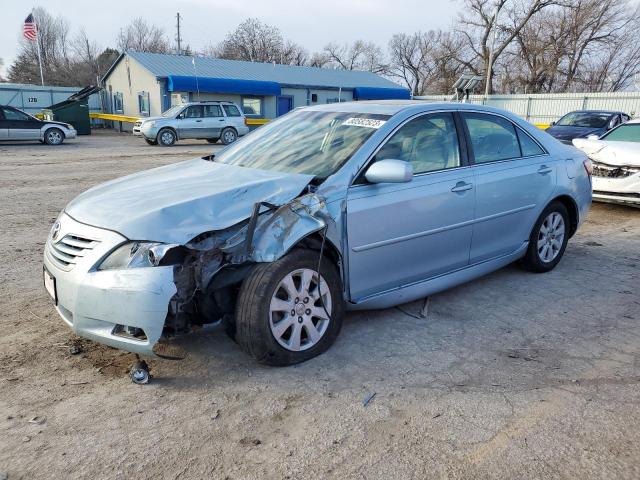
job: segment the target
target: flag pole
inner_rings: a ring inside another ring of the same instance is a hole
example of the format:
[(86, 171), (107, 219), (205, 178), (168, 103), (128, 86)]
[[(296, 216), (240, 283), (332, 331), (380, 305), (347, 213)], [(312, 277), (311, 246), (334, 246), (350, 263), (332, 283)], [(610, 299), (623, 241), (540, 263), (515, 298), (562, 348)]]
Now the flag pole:
[(36, 39), (38, 59), (39, 64), (39, 68), (41, 80), (41, 85), (44, 86), (44, 81), (42, 65), (41, 53), (40, 40), (39, 42), (40, 37), (39, 28), (39, 22), (38, 22), (33, 9), (32, 10), (32, 15), (34, 19), (34, 22), (36, 26)]

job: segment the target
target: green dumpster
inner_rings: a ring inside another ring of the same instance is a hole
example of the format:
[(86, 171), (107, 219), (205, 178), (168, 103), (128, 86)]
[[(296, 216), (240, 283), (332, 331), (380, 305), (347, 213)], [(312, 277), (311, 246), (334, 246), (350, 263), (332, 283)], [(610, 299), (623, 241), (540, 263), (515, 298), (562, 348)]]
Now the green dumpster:
[(89, 96), (101, 90), (101, 87), (89, 86), (72, 95), (66, 100), (55, 104), (43, 109), (43, 114), (46, 120), (59, 121), (71, 124), (76, 130), (79, 135), (90, 135), (91, 133), (88, 100)]

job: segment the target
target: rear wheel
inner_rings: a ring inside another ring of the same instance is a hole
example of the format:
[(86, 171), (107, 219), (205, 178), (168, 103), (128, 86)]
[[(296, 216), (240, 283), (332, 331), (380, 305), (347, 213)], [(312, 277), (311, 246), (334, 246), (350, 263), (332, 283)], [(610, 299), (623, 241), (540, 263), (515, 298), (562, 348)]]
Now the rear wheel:
[(236, 141), (237, 139), (237, 133), (234, 129), (230, 128), (227, 128), (222, 131), (221, 137), (223, 144), (228, 145)]
[(323, 259), (320, 277), (317, 271), (318, 253), (313, 250), (295, 250), (275, 262), (258, 264), (243, 282), (236, 305), (235, 326), (235, 339), (243, 349), (260, 363), (282, 366), (298, 363), (314, 357), (328, 349), (335, 340), (341, 328), (344, 310), (340, 277), (335, 266), (327, 259)]
[(569, 233), (568, 229), (570, 224), (568, 211), (564, 205), (560, 202), (554, 201), (547, 206), (542, 213), (536, 223), (530, 236), (528, 249), (526, 254), (522, 261), (523, 266), (530, 271), (539, 272), (547, 272), (553, 269), (560, 261), (564, 253), (568, 241)]
[(57, 128), (50, 128), (45, 131), (44, 137), (44, 142), (49, 145), (59, 145), (63, 143), (65, 137), (63, 132)]
[(175, 144), (176, 140), (176, 136), (175, 132), (171, 129), (167, 128), (162, 128), (158, 134), (157, 139), (158, 144), (165, 146), (171, 146)]

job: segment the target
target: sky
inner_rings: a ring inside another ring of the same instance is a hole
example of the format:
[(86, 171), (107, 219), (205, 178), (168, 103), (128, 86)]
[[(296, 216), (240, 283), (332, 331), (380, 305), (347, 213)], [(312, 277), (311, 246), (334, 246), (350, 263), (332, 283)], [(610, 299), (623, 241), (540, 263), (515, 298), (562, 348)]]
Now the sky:
[(458, 6), (455, 0), (261, 0), (147, 0), (127, 1), (47, 0), (32, 4), (19, 0), (0, 0), (2, 13), (2, 27), (0, 31), (0, 57), (4, 62), (3, 75), (18, 53), (24, 20), (32, 7), (43, 7), (54, 16), (62, 15), (69, 21), (73, 35), (82, 25), (101, 47), (114, 46), (118, 30), (138, 16), (164, 29), (171, 41), (175, 36), (176, 12), (182, 15), (181, 29), (183, 42), (197, 50), (209, 44), (216, 44), (247, 17), (257, 17), (262, 21), (280, 28), (285, 38), (293, 40), (311, 52), (320, 50), (329, 42), (350, 42), (360, 39), (372, 41), (384, 47), (394, 33), (409, 33), (437, 28), (447, 28), (455, 18)]

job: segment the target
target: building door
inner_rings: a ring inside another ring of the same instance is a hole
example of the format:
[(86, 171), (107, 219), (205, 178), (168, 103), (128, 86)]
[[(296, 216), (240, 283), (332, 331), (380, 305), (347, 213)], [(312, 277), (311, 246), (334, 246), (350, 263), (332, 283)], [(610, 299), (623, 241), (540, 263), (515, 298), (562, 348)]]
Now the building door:
[(277, 117), (285, 114), (292, 110), (293, 106), (293, 98), (290, 96), (278, 96), (277, 99)]

